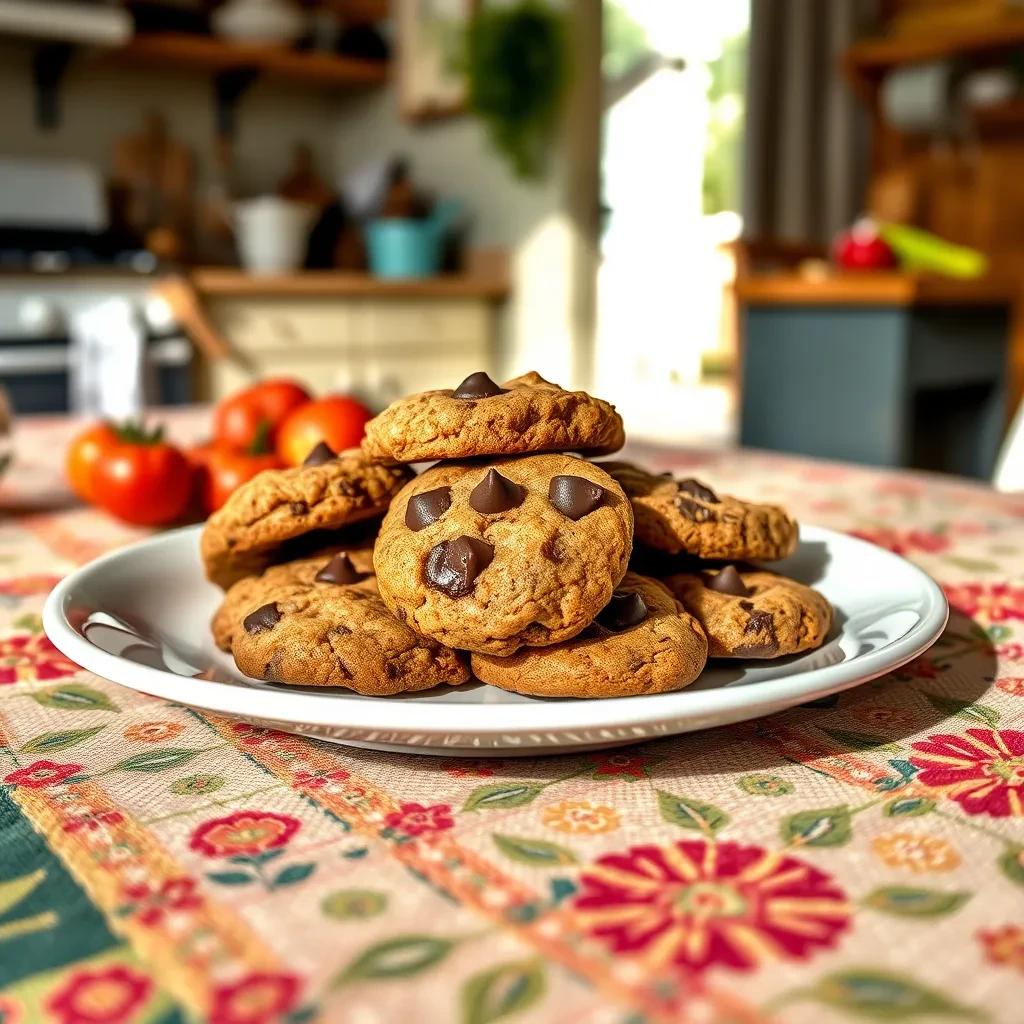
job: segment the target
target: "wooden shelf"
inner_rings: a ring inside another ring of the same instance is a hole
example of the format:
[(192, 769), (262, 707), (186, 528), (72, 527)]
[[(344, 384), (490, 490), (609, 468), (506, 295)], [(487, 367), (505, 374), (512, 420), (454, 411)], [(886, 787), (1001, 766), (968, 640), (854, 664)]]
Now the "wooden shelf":
[(234, 268), (198, 268), (189, 274), (190, 283), (201, 298), (237, 297), (324, 298), (340, 297), (355, 298), (475, 298), (499, 302), (507, 297), (510, 285), (505, 277), (497, 274), (453, 274), (421, 279), (388, 280), (361, 273), (337, 271), (307, 271), (271, 276), (256, 276)]
[(835, 273), (820, 277), (790, 273), (754, 275), (738, 279), (735, 292), (742, 303), (754, 305), (850, 305), (873, 306), (919, 305), (1004, 305), (1012, 303), (1021, 292), (1019, 282), (1002, 277), (992, 276), (971, 280), (962, 280), (929, 275), (894, 271)]
[(278, 46), (243, 44), (212, 37), (171, 33), (137, 35), (125, 46), (108, 52), (103, 59), (123, 64), (218, 73), (251, 70), (279, 79), (327, 87), (346, 88), (378, 85), (388, 81), (388, 67), (386, 63), (323, 53), (299, 51)]
[(1013, 16), (957, 31), (866, 39), (851, 46), (843, 56), (843, 64), (849, 76), (858, 84), (869, 84), (891, 70), (900, 66), (965, 55), (971, 53), (990, 53), (1024, 46), (1024, 17)]

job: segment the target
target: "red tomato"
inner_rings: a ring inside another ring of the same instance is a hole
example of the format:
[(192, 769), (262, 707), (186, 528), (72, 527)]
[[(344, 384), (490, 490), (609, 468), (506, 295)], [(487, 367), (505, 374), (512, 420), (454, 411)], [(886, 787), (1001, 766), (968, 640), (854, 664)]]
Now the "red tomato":
[(293, 410), (309, 402), (311, 397), (307, 390), (295, 382), (284, 379), (270, 379), (243, 390), (222, 401), (214, 411), (214, 440), (217, 444), (243, 451), (255, 452), (273, 450), (280, 425)]
[(253, 455), (210, 443), (193, 447), (186, 455), (195, 468), (195, 492), (198, 496), (203, 515), (208, 515), (221, 507), (236, 488), (262, 471), (281, 467), (282, 463), (275, 453)]
[(277, 453), (284, 462), (290, 465), (300, 465), (312, 449), (323, 440), (335, 452), (358, 445), (363, 437), (365, 424), (372, 417), (372, 413), (358, 401), (348, 396), (330, 396), (308, 403), (291, 413), (280, 427), (277, 442)]
[(72, 440), (66, 455), (66, 475), (73, 492), (86, 502), (94, 503), (96, 496), (94, 479), (96, 466), (104, 454), (119, 443), (115, 428), (108, 423), (97, 423), (81, 432)]
[(133, 424), (114, 429), (117, 443), (105, 451), (96, 464), (93, 479), (95, 485), (94, 500), (97, 505), (128, 523), (151, 526), (167, 524), (179, 518), (185, 510), (191, 494), (192, 470), (186, 458), (176, 447), (162, 441), (162, 429), (147, 433)]

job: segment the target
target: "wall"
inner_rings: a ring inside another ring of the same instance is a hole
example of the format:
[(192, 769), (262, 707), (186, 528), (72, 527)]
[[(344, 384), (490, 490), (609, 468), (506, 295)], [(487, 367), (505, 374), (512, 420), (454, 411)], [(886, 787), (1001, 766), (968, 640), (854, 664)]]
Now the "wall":
[(335, 134), (335, 163), (343, 173), (397, 154), (410, 157), (415, 180), (431, 193), (460, 199), (472, 213), (472, 246), (501, 246), (509, 249), (514, 295), (503, 319), (503, 343), (498, 362), (498, 371), (512, 375), (532, 368), (562, 383), (575, 377), (572, 349), (567, 337), (570, 310), (561, 279), (562, 269), (568, 266), (570, 241), (566, 218), (566, 151), (560, 142), (551, 147), (546, 176), (540, 182), (521, 182), (515, 178), (503, 159), (494, 152), (480, 123), (467, 115), (414, 125), (398, 117), (396, 98), (390, 89), (342, 100)]
[[(590, 345), (585, 278), (592, 273), (588, 226), (580, 227), (579, 200), (596, 207), (580, 184), (580, 155), (571, 160), (572, 125), (552, 144), (546, 178), (538, 183), (519, 183), (491, 148), (481, 125), (469, 116), (415, 126), (401, 120), (390, 88), (340, 97), (311, 90), (292, 90), (277, 83), (259, 83), (241, 100), (234, 151), (235, 177), (245, 192), (272, 189), (288, 168), (292, 143), (301, 139), (313, 146), (320, 172), (328, 181), (369, 161), (400, 153), (411, 155), (416, 179), (433, 192), (461, 199), (473, 214), (471, 245), (509, 248), (514, 294), (504, 313), (496, 370), (509, 375), (533, 368), (562, 384), (586, 384)], [(61, 89), (61, 123), (55, 131), (41, 131), (34, 123), (30, 47), (0, 43), (1, 155), (78, 157), (108, 171), (115, 140), (138, 129), (147, 110), (158, 109), (168, 117), (173, 135), (193, 150), (199, 199), (210, 176), (214, 130), (212, 86), (208, 76), (105, 68), (99, 60), (79, 59), (71, 66)], [(597, 155), (595, 145), (591, 160), (596, 181)], [(570, 115), (578, 120), (578, 108), (570, 102)]]
[[(210, 77), (194, 74), (104, 67), (97, 59), (77, 58), (66, 75), (60, 94), (61, 123), (55, 130), (43, 131), (35, 125), (30, 46), (6, 42), (0, 48), (0, 155), (77, 157), (108, 171), (115, 141), (138, 130), (146, 111), (157, 109), (167, 115), (173, 135), (193, 149), (199, 185), (206, 181), (211, 164), (214, 135), (214, 109)], [(306, 140), (314, 146), (321, 172), (327, 176), (331, 166), (337, 99), (314, 90), (292, 90), (278, 83), (257, 83), (241, 102), (235, 148), (235, 166), (239, 183), (247, 192), (272, 188), (287, 170), (293, 141)]]

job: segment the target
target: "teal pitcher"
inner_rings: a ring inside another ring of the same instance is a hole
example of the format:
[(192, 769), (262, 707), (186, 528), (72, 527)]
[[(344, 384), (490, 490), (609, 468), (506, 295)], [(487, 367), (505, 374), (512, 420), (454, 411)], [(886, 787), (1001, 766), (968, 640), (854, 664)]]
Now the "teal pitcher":
[(454, 200), (443, 200), (436, 203), (430, 216), (425, 219), (385, 218), (372, 221), (365, 227), (370, 270), (374, 276), (392, 279), (429, 277), (439, 272), (445, 240), (462, 213), (462, 205)]

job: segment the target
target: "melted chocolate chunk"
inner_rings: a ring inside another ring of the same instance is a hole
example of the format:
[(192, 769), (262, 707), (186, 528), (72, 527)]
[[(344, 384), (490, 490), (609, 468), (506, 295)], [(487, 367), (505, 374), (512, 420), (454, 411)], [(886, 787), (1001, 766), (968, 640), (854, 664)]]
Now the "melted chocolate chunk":
[(296, 515), (304, 515), (308, 513), (309, 507), (305, 501), (301, 500), (290, 503), (290, 511)]
[(743, 582), (738, 571), (734, 565), (727, 565), (719, 572), (710, 578), (705, 577), (705, 586), (712, 591), (732, 596), (743, 597), (749, 597), (752, 593)]
[(507, 389), (500, 388), (484, 371), (479, 371), (468, 376), (453, 392), (452, 397), (467, 400), (481, 399), (507, 393)]
[[(765, 631), (771, 634), (774, 634), (773, 622), (771, 614), (761, 611), (752, 611), (752, 605), (750, 609), (745, 608), (749, 613), (749, 619), (744, 629), (745, 634), (755, 633)], [(750, 603), (744, 601), (744, 605)]]
[(690, 495), (710, 504), (718, 504), (720, 500), (714, 491), (692, 478), (688, 478), (678, 482), (677, 487), (680, 494)]
[(556, 475), (550, 481), (548, 496), (553, 506), (569, 519), (577, 521), (592, 512), (600, 506), (604, 498), (605, 492), (604, 488), (584, 478), (570, 475)]
[(619, 632), (632, 628), (646, 619), (648, 612), (647, 608), (640, 594), (632, 592), (615, 591), (608, 605), (598, 614), (596, 622), (612, 632)]
[(487, 474), (471, 492), (469, 498), (469, 504), (477, 512), (488, 515), (504, 512), (523, 504), (526, 494), (526, 489), (503, 476), (492, 467)]
[(451, 492), (449, 487), (441, 487), (433, 490), (417, 494), (410, 498), (406, 506), (405, 523), (410, 530), (417, 532), (438, 520), (451, 507)]
[(701, 523), (706, 522), (714, 517), (711, 510), (688, 497), (684, 495), (680, 495), (676, 501), (677, 507), (682, 515), (687, 519), (694, 522)]
[(303, 462), (303, 466), (318, 466), (328, 462), (336, 458), (336, 454), (325, 442), (321, 441), (309, 452)]
[(281, 614), (275, 601), (256, 609), (244, 618), (242, 624), (245, 631), (251, 634), (261, 632), (272, 629), (281, 619)]
[(357, 583), (366, 578), (369, 574), (357, 570), (347, 553), (339, 552), (319, 570), (315, 577), (315, 581), (343, 585)]
[(769, 638), (766, 642), (762, 643), (748, 644), (738, 646), (733, 649), (732, 653), (734, 657), (749, 658), (770, 658), (775, 656), (778, 652), (778, 645), (774, 638)]
[(494, 548), (481, 539), (462, 536), (453, 540), (442, 542), (432, 548), (427, 557), (424, 573), (427, 585), (453, 598), (460, 598), (470, 593), (477, 577), (492, 561)]

